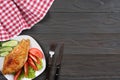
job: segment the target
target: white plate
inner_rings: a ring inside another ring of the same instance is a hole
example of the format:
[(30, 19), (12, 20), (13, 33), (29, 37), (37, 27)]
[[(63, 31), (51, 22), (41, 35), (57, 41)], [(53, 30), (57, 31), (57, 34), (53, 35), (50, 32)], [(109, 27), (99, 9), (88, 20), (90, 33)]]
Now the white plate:
[[(44, 56), (42, 60), (43, 64), (43, 68), (40, 70), (35, 72), (36, 77), (40, 75), (45, 69), (46, 67), (46, 63), (45, 56), (41, 48), (37, 42), (31, 37), (27, 35), (22, 35), (18, 36), (12, 39), (16, 40), (21, 41), (19, 40), (26, 39), (30, 39), (30, 43), (31, 41), (30, 46), (32, 48), (37, 48), (42, 51), (43, 55)], [(9, 80), (14, 80), (14, 76), (11, 74), (6, 75), (4, 76)], [(1, 66), (0, 64), (0, 70), (2, 70), (4, 58), (2, 57), (0, 57), (0, 62)], [(25, 80), (30, 80), (32, 79), (24, 78), (22, 79)]]

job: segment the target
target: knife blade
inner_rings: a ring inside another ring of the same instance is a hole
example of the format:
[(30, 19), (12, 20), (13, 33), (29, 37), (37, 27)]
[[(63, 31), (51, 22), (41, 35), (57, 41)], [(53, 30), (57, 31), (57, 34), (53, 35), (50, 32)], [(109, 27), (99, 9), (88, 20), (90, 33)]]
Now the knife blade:
[(52, 43), (50, 46), (49, 54), (48, 59), (48, 64), (46, 76), (46, 80), (50, 80), (50, 76), (51, 68), (53, 63), (52, 63), (53, 61), (53, 57), (55, 53), (55, 48), (56, 50), (57, 44), (56, 43)]
[(60, 72), (62, 59), (63, 57), (64, 45), (65, 44), (62, 44), (59, 50), (59, 53), (55, 64), (56, 66), (56, 70), (54, 80), (58, 80), (59, 76), (58, 78)]

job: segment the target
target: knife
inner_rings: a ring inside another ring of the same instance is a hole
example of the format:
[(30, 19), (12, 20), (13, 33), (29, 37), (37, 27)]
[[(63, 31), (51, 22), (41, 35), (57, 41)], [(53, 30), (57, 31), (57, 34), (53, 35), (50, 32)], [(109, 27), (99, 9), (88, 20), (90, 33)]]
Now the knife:
[(52, 43), (50, 46), (49, 54), (48, 59), (48, 64), (46, 76), (46, 80), (50, 80), (51, 75), (50, 77), (51, 68), (53, 63), (53, 57), (55, 53), (55, 48), (56, 50), (57, 44), (56, 43)]
[(54, 80), (58, 80), (61, 67), (61, 65), (63, 54), (64, 48), (64, 44), (62, 44), (59, 50), (59, 53), (55, 64), (56, 66), (56, 70)]

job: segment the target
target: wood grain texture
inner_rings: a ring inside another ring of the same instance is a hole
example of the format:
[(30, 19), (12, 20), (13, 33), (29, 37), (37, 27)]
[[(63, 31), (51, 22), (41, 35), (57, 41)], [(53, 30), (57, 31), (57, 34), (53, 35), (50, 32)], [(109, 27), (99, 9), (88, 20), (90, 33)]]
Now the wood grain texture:
[[(95, 55), (97, 54), (83, 55), (85, 54), (81, 55), (80, 54), (76, 55), (72, 55), (74, 54), (70, 55), (72, 54), (66, 55), (65, 53), (63, 60), (63, 62), (61, 74), (62, 78), (61, 76), (61, 80), (115, 80), (120, 79), (120, 67), (119, 69), (120, 65), (120, 57), (119, 59), (120, 55), (118, 54), (115, 55), (111, 54), (108, 55), (104, 54), (99, 54)], [(74, 66), (73, 64), (74, 62)]]
[(101, 12), (99, 13), (103, 12), (101, 13), (111, 12), (109, 13), (116, 12), (120, 12), (120, 4), (119, 6), (120, 0), (56, 0), (50, 10), (52, 12), (61, 12), (59, 13), (64, 12), (86, 12), (90, 13), (91, 12), (96, 12), (94, 13), (98, 12), (96, 13)]
[[(22, 34), (30, 35), (31, 36), (35, 39), (36, 39), (38, 43), (42, 46), (43, 51), (44, 51), (46, 56), (47, 56), (49, 48), (49, 44), (52, 42), (59, 42), (57, 43), (63, 42), (65, 43), (64, 56), (62, 64), (62, 68), (59, 80), (120, 80), (120, 13), (119, 15), (120, 7), (120, 0), (56, 0), (52, 6), (50, 10), (42, 21), (38, 23), (32, 28), (30, 30), (26, 30), (21, 33)], [(39, 76), (36, 80), (43, 80), (45, 77), (45, 71), (43, 74)]]
[(65, 53), (63, 54), (120, 54), (120, 34), (114, 33), (116, 34), (56, 34), (52, 33), (54, 34), (50, 33), (52, 34), (43, 33), (39, 34), (41, 33), (35, 34), (37, 33), (31, 33), (33, 34), (28, 34), (37, 40), (40, 44), (45, 45), (44, 49), (45, 48), (49, 48), (48, 47), (51, 42), (59, 42), (57, 43), (64, 42), (65, 44), (65, 51), (64, 49)]
[(45, 18), (44, 20), (43, 18), (43, 21), (35, 25), (32, 29), (33, 30), (27, 31), (30, 33), (58, 33), (62, 34), (61, 33), (65, 34), (80, 33), (120, 33), (120, 14), (118, 13), (49, 13)]
[[(42, 22), (40, 22), (34, 26), (31, 30), (24, 31), (23, 34), (28, 34), (32, 36), (39, 41), (46, 42), (46, 43), (54, 41), (59, 42), (64, 42), (65, 44), (65, 53), (68, 54), (119, 54), (120, 52), (119, 48), (120, 46), (119, 44), (120, 38), (119, 34), (120, 30), (119, 24), (120, 26), (119, 20), (115, 19), (119, 17), (119, 14), (117, 13), (84, 13), (86, 14), (80, 13), (49, 13)], [(108, 17), (106, 16), (115, 16), (113, 17)]]

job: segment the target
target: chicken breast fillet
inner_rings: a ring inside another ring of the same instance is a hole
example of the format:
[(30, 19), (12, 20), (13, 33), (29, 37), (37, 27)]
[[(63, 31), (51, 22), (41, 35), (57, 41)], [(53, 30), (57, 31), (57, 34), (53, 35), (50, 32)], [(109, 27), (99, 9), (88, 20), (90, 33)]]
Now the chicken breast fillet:
[(5, 57), (2, 71), (3, 74), (10, 74), (16, 72), (23, 67), (23, 66), (26, 61), (28, 56), (28, 52), (30, 45), (30, 41), (28, 38), (27, 40), (23, 39), (24, 40), (21, 40), (17, 46)]

